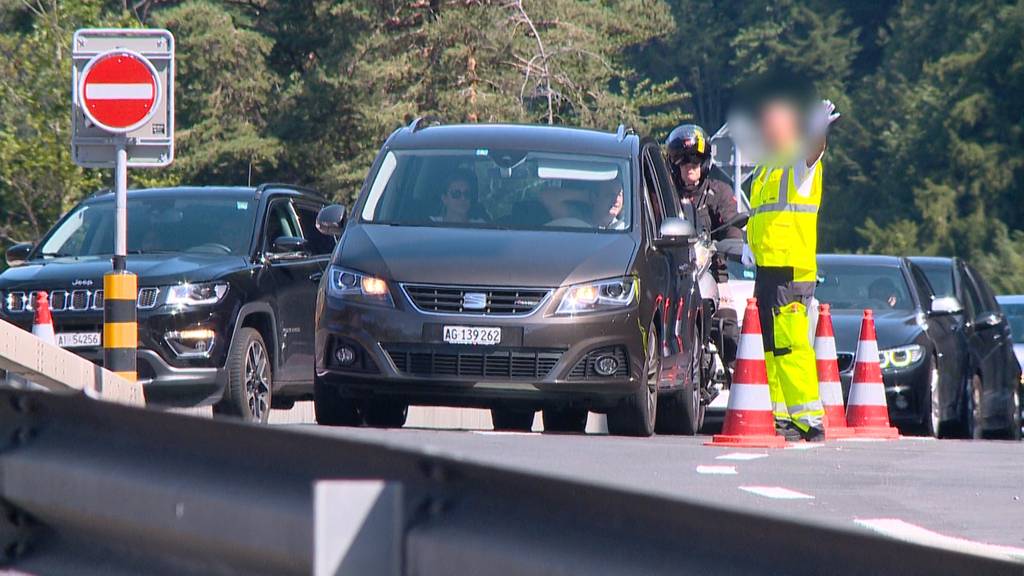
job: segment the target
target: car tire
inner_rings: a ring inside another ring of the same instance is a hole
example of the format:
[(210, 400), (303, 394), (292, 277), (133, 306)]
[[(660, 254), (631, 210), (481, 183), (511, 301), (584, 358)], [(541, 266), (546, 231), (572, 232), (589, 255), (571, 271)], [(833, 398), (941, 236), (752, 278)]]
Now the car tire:
[(338, 390), (325, 384), (318, 377), (314, 383), (314, 408), (316, 422), (321, 425), (332, 426), (360, 426), (362, 422), (362, 417), (354, 401), (341, 396)]
[(661, 397), (657, 407), (656, 430), (657, 434), (676, 435), (695, 435), (703, 425), (705, 407), (701, 401), (701, 392), (705, 375), (703, 340), (699, 328), (695, 334), (695, 342), (700, 345), (695, 346), (691, 354), (691, 376), (688, 383), (684, 385), (681, 389)]
[(647, 437), (655, 432), (658, 400), (658, 385), (661, 369), (661, 356), (658, 344), (659, 340), (653, 323), (647, 332), (646, 358), (644, 364), (644, 381), (637, 392), (622, 401), (618, 405), (608, 412), (607, 419), (609, 433), (613, 435)]
[(942, 394), (940, 373), (936, 358), (932, 356), (931, 369), (929, 375), (928, 388), (924, 397), (924, 402), (922, 408), (923, 421), (920, 429), (922, 435), (940, 438), (949, 436), (950, 422), (941, 420)]
[(408, 412), (408, 404), (406, 403), (389, 400), (373, 400), (362, 409), (364, 421), (367, 426), (378, 428), (401, 428), (406, 423)]
[(227, 362), (227, 382), (223, 399), (214, 406), (214, 413), (236, 417), (252, 422), (267, 423), (272, 404), (273, 384), (273, 371), (268, 351), (261, 335), (255, 328), (245, 327), (238, 330), (229, 348)]
[(533, 423), (535, 415), (535, 411), (525, 410), (519, 410), (504, 408), (492, 408), (491, 413), (493, 429), (497, 431), (511, 431), (528, 432), (532, 430)]
[(980, 375), (976, 374), (968, 380), (965, 392), (966, 395), (961, 423), (962, 427), (961, 432), (962, 437), (969, 439), (981, 439), (984, 437), (982, 411), (982, 399), (983, 383)]
[(1022, 437), (1022, 427), (1024, 427), (1024, 416), (1022, 413), (1021, 398), (1024, 394), (1020, 385), (1014, 383), (1010, 396), (1010, 412), (1008, 426), (1006, 436), (1008, 440), (1016, 441), (1020, 441)]
[(544, 430), (546, 432), (580, 433), (585, 432), (588, 416), (587, 409), (569, 407), (559, 409), (544, 409), (542, 415)]

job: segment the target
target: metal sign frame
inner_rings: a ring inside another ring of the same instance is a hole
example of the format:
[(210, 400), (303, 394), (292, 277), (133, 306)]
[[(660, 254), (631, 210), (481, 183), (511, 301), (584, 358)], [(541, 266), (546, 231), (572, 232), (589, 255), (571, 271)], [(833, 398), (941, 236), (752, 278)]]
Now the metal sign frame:
[[(162, 167), (171, 164), (174, 158), (174, 99), (175, 47), (173, 35), (166, 29), (102, 29), (77, 29), (72, 41), (73, 76), (72, 81), (72, 159), (77, 165), (88, 168), (116, 168), (119, 148), (124, 150), (127, 167)], [(93, 122), (82, 106), (82, 85), (87, 67), (102, 55), (110, 52), (127, 52), (148, 63), (156, 73), (158, 95), (150, 118), (126, 131), (112, 131)]]

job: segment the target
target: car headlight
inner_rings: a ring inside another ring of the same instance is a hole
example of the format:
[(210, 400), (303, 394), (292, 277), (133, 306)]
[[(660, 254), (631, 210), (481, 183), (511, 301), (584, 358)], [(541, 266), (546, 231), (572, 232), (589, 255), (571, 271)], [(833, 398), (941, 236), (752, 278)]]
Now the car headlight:
[(574, 285), (567, 288), (556, 311), (556, 315), (567, 315), (612, 310), (627, 307), (633, 303), (637, 290), (637, 281), (633, 276), (613, 279), (590, 283)]
[(169, 305), (190, 306), (200, 306), (214, 304), (222, 300), (228, 291), (228, 283), (209, 282), (192, 284), (187, 283), (171, 286), (166, 289), (166, 296), (165, 303)]
[(907, 368), (918, 364), (924, 358), (924, 350), (922, 346), (915, 344), (906, 346), (882, 350), (879, 351), (879, 356), (880, 366), (883, 371), (893, 371)]
[(328, 278), (327, 291), (328, 295), (339, 298), (351, 299), (388, 306), (393, 306), (393, 302), (387, 282), (383, 279), (346, 269), (335, 266), (330, 266), (328, 272)]

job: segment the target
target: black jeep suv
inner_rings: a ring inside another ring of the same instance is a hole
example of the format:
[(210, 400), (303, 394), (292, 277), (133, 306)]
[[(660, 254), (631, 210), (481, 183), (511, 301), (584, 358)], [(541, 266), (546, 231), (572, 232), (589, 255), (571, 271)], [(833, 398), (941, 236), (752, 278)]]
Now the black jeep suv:
[(606, 412), (612, 434), (650, 435), (654, 430), (692, 434), (699, 428), (707, 393), (702, 371), (701, 299), (694, 277), (692, 210), (680, 205), (657, 142), (621, 129), (616, 133), (556, 127), (496, 125), (428, 126), (419, 121), (394, 133), (383, 146), (349, 215), (339, 204), (323, 209), (317, 223), (323, 233), (343, 235), (323, 281), (317, 304), (315, 407), (319, 423), (402, 426), (410, 404), (490, 407), (496, 429), (530, 429), (537, 409), (543, 410), (545, 430), (583, 431), (588, 411)]
[[(315, 193), (290, 186), (272, 184), (255, 187), (186, 187), (129, 191), (128, 198), (128, 268), (138, 276), (138, 374), (148, 402), (174, 406), (214, 405), (216, 411), (262, 422), (267, 420), (270, 406), (284, 407), (312, 393), (314, 332), (313, 323), (317, 285), (326, 268), (336, 240), (317, 231), (314, 221), (325, 201)], [(114, 196), (103, 192), (74, 206), (37, 244), (19, 244), (7, 249), (8, 270), (0, 274), (1, 318), (30, 330), (35, 292), (47, 290), (59, 344), (97, 363), (102, 362), (103, 276), (111, 267), (114, 218)]]

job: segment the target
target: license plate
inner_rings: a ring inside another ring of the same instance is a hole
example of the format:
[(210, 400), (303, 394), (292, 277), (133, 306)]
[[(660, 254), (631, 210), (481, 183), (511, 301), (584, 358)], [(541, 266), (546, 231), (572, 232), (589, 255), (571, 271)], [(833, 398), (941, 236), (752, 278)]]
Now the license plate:
[(101, 336), (99, 332), (79, 332), (75, 333), (60, 333), (56, 334), (58, 346), (65, 348), (94, 347), (99, 347), (101, 344)]
[(446, 343), (455, 344), (486, 345), (495, 345), (500, 343), (501, 337), (501, 329), (496, 327), (454, 326), (445, 325), (443, 331), (443, 338)]

